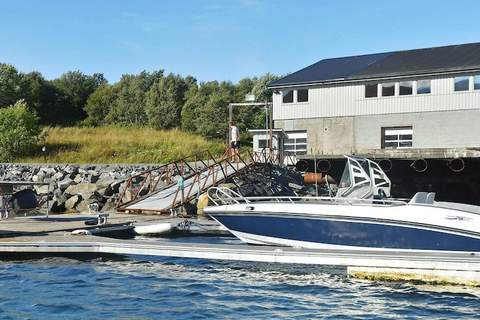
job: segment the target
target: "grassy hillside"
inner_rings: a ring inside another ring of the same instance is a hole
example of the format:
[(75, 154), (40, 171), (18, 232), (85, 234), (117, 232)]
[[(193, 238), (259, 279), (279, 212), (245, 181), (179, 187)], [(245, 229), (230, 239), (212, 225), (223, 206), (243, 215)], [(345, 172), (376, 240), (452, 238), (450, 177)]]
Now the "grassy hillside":
[[(221, 154), (225, 148), (221, 140), (208, 140), (200, 136), (187, 133), (177, 130), (158, 130), (147, 128), (104, 127), (94, 128), (83, 128), (71, 127), (69, 128), (45, 128), (46, 134), (45, 142), (38, 146), (38, 150), (33, 150), (32, 155), (28, 157), (23, 157), (16, 160), (18, 162), (47, 163), (164, 163), (207, 149), (216, 154)], [(46, 152), (40, 151), (45, 144)]]

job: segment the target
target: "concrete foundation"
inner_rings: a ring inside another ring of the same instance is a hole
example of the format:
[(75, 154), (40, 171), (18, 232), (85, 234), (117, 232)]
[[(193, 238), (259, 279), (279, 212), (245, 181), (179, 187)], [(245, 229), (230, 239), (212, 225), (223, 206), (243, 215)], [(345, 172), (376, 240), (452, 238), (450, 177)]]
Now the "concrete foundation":
[[(381, 149), (383, 127), (411, 126), (413, 130), (413, 145), (411, 149), (416, 150), (415, 157), (421, 157), (423, 153), (433, 149), (442, 149), (452, 153), (464, 148), (480, 148), (480, 127), (476, 124), (480, 122), (480, 109), (468, 110), (410, 113), (352, 116), (342, 117), (333, 117), (285, 120), (275, 120), (275, 127), (284, 129), (285, 131), (294, 130), (307, 130), (308, 153), (313, 153), (320, 156), (325, 155), (362, 154), (367, 155)], [(410, 148), (394, 151), (408, 153)]]

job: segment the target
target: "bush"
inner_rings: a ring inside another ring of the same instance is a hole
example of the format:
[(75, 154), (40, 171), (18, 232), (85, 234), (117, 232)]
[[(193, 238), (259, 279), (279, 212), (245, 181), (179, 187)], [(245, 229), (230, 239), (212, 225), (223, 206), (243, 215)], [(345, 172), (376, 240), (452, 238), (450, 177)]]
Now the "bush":
[(22, 99), (11, 106), (0, 109), (0, 161), (6, 162), (11, 161), (16, 157), (28, 153), (38, 140), (38, 136), (40, 133), (40, 128), (38, 124), (38, 120), (36, 116), (28, 110), (27, 104)]

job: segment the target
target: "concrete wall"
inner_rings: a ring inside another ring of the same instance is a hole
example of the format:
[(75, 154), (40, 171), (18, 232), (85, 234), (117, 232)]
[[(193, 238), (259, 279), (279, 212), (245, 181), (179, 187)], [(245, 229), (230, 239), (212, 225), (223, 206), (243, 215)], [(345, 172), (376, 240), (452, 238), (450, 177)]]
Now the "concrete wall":
[(326, 154), (351, 154), (354, 150), (355, 139), (354, 128), (354, 117), (335, 117), (333, 118), (299, 119), (297, 120), (279, 120), (275, 121), (275, 128), (282, 128), (286, 131), (301, 130), (307, 130), (307, 153)]
[(275, 127), (287, 130), (307, 130), (308, 154), (313, 149), (314, 154), (336, 155), (367, 152), (366, 150), (381, 149), (381, 141), (382, 127), (413, 126), (413, 148), (465, 148), (480, 147), (480, 109), (470, 110), (408, 113), (400, 114), (367, 115), (346, 117), (331, 117), (307, 119), (283, 120), (275, 120)]

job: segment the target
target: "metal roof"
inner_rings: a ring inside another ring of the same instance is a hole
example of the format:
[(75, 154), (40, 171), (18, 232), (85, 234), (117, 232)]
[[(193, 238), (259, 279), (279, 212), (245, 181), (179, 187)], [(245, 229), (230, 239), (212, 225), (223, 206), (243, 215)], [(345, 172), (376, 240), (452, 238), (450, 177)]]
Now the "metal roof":
[(337, 81), (342, 81), (368, 79), (382, 77), (393, 77), (467, 70), (476, 69), (480, 69), (480, 43), (471, 43), (458, 45), (381, 53), (346, 57), (329, 59), (325, 59), (270, 83), (269, 87), (280, 87), (294, 85), (310, 84)]

